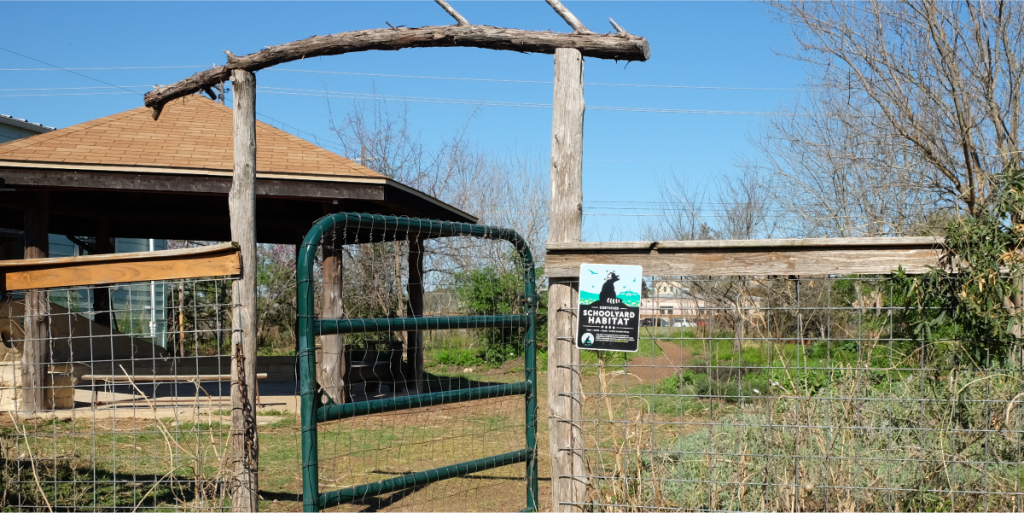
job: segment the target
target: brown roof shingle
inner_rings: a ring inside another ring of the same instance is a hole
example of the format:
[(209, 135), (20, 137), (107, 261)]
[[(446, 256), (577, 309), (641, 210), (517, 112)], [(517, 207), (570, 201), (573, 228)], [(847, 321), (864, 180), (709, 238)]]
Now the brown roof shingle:
[[(54, 131), (0, 144), (0, 161), (98, 166), (132, 166), (136, 172), (140, 168), (153, 168), (154, 172), (173, 173), (173, 168), (230, 172), (233, 168), (233, 123), (232, 110), (202, 96), (194, 95), (166, 104), (158, 121), (151, 119), (151, 109), (141, 107)], [(384, 179), (383, 175), (293, 135), (257, 121), (257, 174), (293, 175), (298, 179), (351, 177), (357, 179)]]

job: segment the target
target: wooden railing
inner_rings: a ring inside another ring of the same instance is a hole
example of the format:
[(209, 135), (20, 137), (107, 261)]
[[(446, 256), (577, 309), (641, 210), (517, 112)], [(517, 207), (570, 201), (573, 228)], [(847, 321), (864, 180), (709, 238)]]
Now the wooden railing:
[(65, 287), (220, 276), (237, 276), (242, 273), (238, 245), (232, 242), (202, 247), (161, 251), (107, 254), (56, 258), (16, 260), (0, 260), (0, 292), (7, 291)]

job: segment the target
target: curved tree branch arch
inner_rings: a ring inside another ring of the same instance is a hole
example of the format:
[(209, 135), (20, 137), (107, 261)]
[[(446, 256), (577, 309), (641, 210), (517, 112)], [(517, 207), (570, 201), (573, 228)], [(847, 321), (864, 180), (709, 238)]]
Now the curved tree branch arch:
[[(583, 57), (630, 61), (647, 61), (651, 55), (647, 39), (630, 34), (609, 18), (615, 33), (594, 34), (557, 0), (545, 0), (573, 30), (572, 34), (473, 25), (444, 0), (435, 0), (458, 24), (414, 28), (394, 27), (317, 36), (271, 47), (240, 57), (226, 51), (228, 62), (145, 94), (144, 105), (153, 109), (154, 120), (168, 102), (202, 91), (214, 99), (213, 87), (230, 79), (235, 85), (234, 120), (234, 174), (229, 200), (232, 239), (239, 244), (243, 268), (256, 261), (255, 217), (256, 149), (256, 71), (300, 59), (375, 50), (436, 47), (469, 47), (555, 55), (552, 142), (552, 205), (550, 211), (549, 242), (579, 242), (582, 222)], [(559, 511), (577, 511), (585, 499), (586, 480), (577, 473), (584, 465), (578, 425), (572, 421), (580, 418), (578, 401), (566, 400), (579, 392), (579, 384), (567, 369), (579, 363), (579, 350), (564, 342), (571, 331), (571, 319), (564, 313), (574, 299), (572, 283), (552, 281), (550, 285), (548, 386), (552, 489), (551, 509)], [(258, 510), (258, 442), (255, 418), (256, 324), (256, 281), (252, 273), (246, 272), (231, 286), (238, 302), (232, 309), (232, 392), (231, 441), (233, 478), (230, 487), (233, 512)], [(303, 459), (303, 507), (308, 511), (319, 509), (317, 460), (309, 464)], [(413, 389), (418, 391), (422, 366), (422, 340), (411, 336), (408, 340)], [(300, 373), (315, 377), (317, 363), (311, 351), (299, 358)], [(339, 337), (335, 340), (322, 339), (324, 354), (344, 355), (344, 343)], [(303, 411), (314, 411), (314, 390), (303, 388), (301, 403)], [(537, 510), (536, 479), (527, 492), (528, 509)], [(303, 445), (316, 455), (316, 437), (309, 441), (304, 421)], [(527, 460), (527, 475), (537, 477), (535, 456)], [(340, 268), (340, 259), (329, 265), (331, 258), (325, 250), (324, 268)], [(323, 372), (336, 372), (345, 365), (340, 359)], [(330, 297), (341, 298), (340, 289), (335, 289)], [(410, 298), (415, 292), (410, 278)], [(325, 309), (330, 301), (325, 293)]]
[(534, 31), (470, 24), (442, 0), (438, 2), (459, 22), (455, 25), (412, 28), (399, 27), (346, 32), (309, 38), (266, 48), (258, 52), (238, 57), (228, 51), (228, 64), (202, 71), (173, 84), (156, 89), (145, 94), (144, 99), (145, 106), (153, 108), (153, 118), (157, 119), (163, 106), (172, 100), (204, 91), (213, 97), (212, 88), (222, 82), (230, 80), (232, 69), (253, 72), (279, 64), (313, 57), (335, 55), (373, 50), (398, 50), (408, 48), (447, 47), (471, 47), (532, 53), (554, 54), (558, 48), (577, 49), (584, 57), (629, 61), (647, 61), (650, 56), (649, 44), (645, 38), (627, 33), (612, 21), (616, 33), (598, 34), (590, 32), (556, 0), (548, 0), (553, 7), (577, 31), (573, 33), (557, 33), (549, 31)]

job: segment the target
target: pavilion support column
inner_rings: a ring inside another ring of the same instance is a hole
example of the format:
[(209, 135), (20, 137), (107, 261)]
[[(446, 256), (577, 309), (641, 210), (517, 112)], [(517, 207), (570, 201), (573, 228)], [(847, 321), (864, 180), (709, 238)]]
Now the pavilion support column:
[[(344, 288), (343, 277), (343, 240), (338, 239), (337, 231), (325, 234), (322, 245), (323, 251), (323, 319), (339, 319), (344, 317), (343, 292)], [(351, 388), (346, 376), (345, 345), (344, 335), (335, 334), (320, 336), (322, 350), (318, 382), (323, 389), (335, 402), (340, 404), (351, 402)], [(324, 215), (332, 213), (328, 205), (324, 205)]]
[(232, 511), (258, 511), (258, 458), (259, 452), (255, 414), (256, 396), (256, 363), (257, 335), (256, 312), (256, 281), (257, 269), (255, 217), (256, 151), (256, 125), (255, 120), (256, 90), (255, 76), (252, 72), (236, 69), (231, 74), (234, 96), (233, 128), (234, 136), (234, 172), (229, 197), (230, 224), (232, 240), (239, 244), (242, 268), (242, 275), (231, 284), (233, 294), (231, 388), (232, 413), (231, 418), (231, 437), (233, 456), (233, 478), (231, 483)]
[[(25, 293), (25, 314), (24, 325), (25, 337), (21, 361), (21, 392), (17, 409), (24, 415), (30, 415), (50, 409), (45, 400), (49, 358), (49, 342), (50, 336), (48, 296), (46, 290), (31, 290)], [(24, 213), (25, 259), (48, 258), (49, 192), (31, 192), (26, 194), (29, 198)]]
[[(574, 343), (574, 315), (578, 298), (578, 282), (573, 279), (553, 279), (549, 281), (548, 332), (548, 391), (552, 492), (551, 511), (582, 511), (587, 486), (582, 452), (583, 444), (581, 418), (580, 354)], [(549, 210), (549, 242), (575, 242), (581, 240), (582, 220), (582, 176), (583, 124), (585, 107), (583, 93), (583, 57), (577, 49), (562, 48), (555, 51), (551, 170), (551, 200)]]
[[(101, 285), (101, 286), (94, 288), (94, 300), (93, 309), (95, 313), (94, 321), (102, 325), (111, 328), (116, 328), (113, 324), (109, 292), (108, 286)], [(109, 218), (105, 217), (101, 217), (97, 219), (97, 224), (95, 246), (97, 254), (105, 254), (114, 253), (113, 245), (110, 237), (109, 224)]]
[[(422, 317), (424, 310), (424, 287), (423, 280), (424, 242), (422, 238), (410, 239), (408, 262), (409, 271), (408, 286), (408, 316), (413, 317)], [(423, 360), (424, 352), (422, 332), (410, 330), (407, 334), (407, 365), (408, 369), (407, 384), (410, 394), (417, 394), (426, 392), (422, 385), (423, 377)]]

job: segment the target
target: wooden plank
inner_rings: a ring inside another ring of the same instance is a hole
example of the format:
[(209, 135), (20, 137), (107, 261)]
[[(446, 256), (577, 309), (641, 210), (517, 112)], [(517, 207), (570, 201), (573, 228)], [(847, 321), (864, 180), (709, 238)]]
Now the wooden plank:
[[(206, 381), (227, 381), (231, 379), (230, 374), (223, 375), (215, 374), (185, 375), (128, 375), (122, 374), (98, 375), (88, 374), (82, 376), (81, 380), (94, 382), (99, 381), (111, 383), (127, 383), (131, 382), (140, 383), (163, 382), (183, 382)], [(257, 379), (267, 379), (268, 373), (259, 373), (255, 375)]]
[(229, 242), (200, 247), (147, 252), (113, 253), (72, 257), (46, 258), (39, 258), (19, 260), (0, 260), (0, 269), (5, 271), (21, 268), (47, 268), (98, 263), (122, 263), (149, 260), (172, 260), (180, 257), (205, 256), (227, 253), (237, 253), (238, 249), (237, 244)]
[(65, 287), (222, 276), (237, 276), (242, 272), (237, 248), (229, 243), (195, 250), (177, 250), (136, 253), (111, 254), (18, 261), (0, 261), (0, 284), (8, 290), (23, 290)]
[[(549, 443), (552, 483), (551, 511), (578, 511), (587, 498), (587, 486), (583, 461), (581, 425), (572, 423), (572, 419), (582, 419), (580, 407), (581, 386), (574, 371), (580, 363), (580, 355), (572, 340), (574, 320), (570, 313), (577, 302), (578, 286), (571, 281), (554, 279), (549, 282), (548, 331), (548, 365)], [(583, 81), (584, 61), (578, 50), (563, 48), (555, 51), (552, 132), (551, 179), (551, 199), (549, 213), (549, 243), (580, 243), (582, 224), (582, 166), (584, 110)]]
[(874, 248), (932, 248), (942, 243), (942, 238), (938, 237), (849, 237), (845, 238), (810, 238), (730, 240), (668, 241), (602, 242), (548, 242), (547, 251), (567, 251), (572, 252), (587, 251), (596, 252), (630, 250), (654, 250), (658, 251), (696, 249), (755, 249), (778, 248), (836, 248), (851, 247)]
[(736, 241), (695, 241), (664, 243), (608, 243), (548, 244), (545, 270), (549, 278), (571, 278), (577, 276), (582, 263), (642, 265), (647, 276), (707, 276), (887, 274), (901, 266), (909, 273), (918, 274), (938, 265), (942, 249), (941, 239), (926, 237), (913, 238), (807, 239)]
[(69, 265), (46, 269), (18, 270), (4, 273), (7, 290), (24, 290), (149, 281), (155, 281), (222, 276), (237, 276), (241, 274), (238, 252), (212, 256), (195, 256), (181, 257), (171, 260), (149, 260), (143, 261), (90, 263), (76, 266)]

